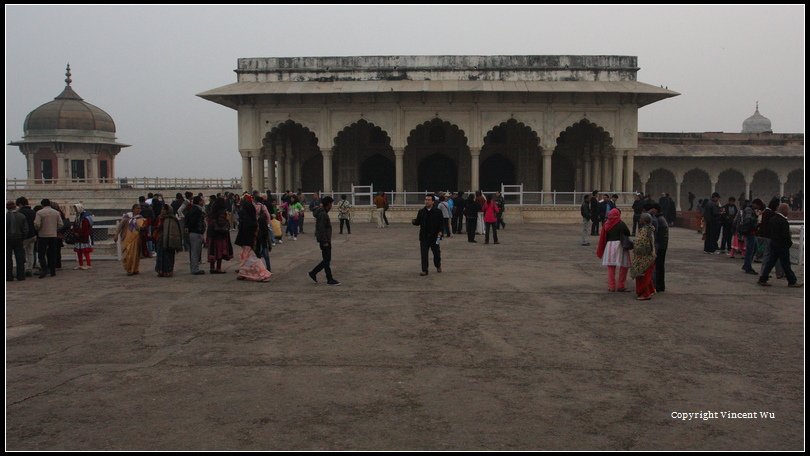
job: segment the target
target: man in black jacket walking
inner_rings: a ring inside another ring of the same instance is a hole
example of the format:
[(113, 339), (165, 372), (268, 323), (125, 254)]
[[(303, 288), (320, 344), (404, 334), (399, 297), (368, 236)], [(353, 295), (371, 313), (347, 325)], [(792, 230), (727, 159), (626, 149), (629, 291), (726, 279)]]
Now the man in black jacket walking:
[(781, 264), (788, 281), (788, 287), (800, 287), (803, 285), (797, 283), (797, 278), (791, 267), (790, 258), (790, 248), (792, 245), (792, 240), (789, 223), (787, 217), (789, 206), (783, 203), (778, 206), (777, 212), (768, 221), (770, 237), (770, 244), (771, 254), (764, 266), (759, 279), (758, 284), (764, 286), (769, 286), (768, 279), (771, 270), (778, 261)]
[(428, 249), (433, 250), (433, 257), (434, 263), (438, 273), (442, 272), (441, 267), (441, 256), (439, 243), (442, 237), (443, 221), (443, 217), (440, 210), (434, 206), (435, 203), (433, 195), (425, 195), (425, 207), (418, 212), (417, 216), (412, 222), (415, 226), (420, 226), (419, 238), (420, 242), (421, 261), (422, 271), (419, 275), (424, 276), (428, 275)]
[(340, 285), (340, 282), (333, 278), (330, 265), (331, 261), (331, 246), (332, 228), (330, 219), (327, 213), (331, 210), (333, 203), (333, 197), (327, 196), (321, 199), (321, 207), (315, 208), (313, 212), (316, 219), (316, 228), (315, 235), (320, 247), (322, 254), (322, 260), (308, 275), (313, 282), (317, 283), (317, 275), (321, 270), (325, 271), (328, 285)]

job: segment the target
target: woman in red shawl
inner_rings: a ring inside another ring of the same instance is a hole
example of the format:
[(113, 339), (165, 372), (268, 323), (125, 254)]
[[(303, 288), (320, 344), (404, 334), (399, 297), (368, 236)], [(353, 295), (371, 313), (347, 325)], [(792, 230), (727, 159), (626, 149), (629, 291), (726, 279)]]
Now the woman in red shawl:
[[(621, 241), (621, 235), (630, 236), (630, 232), (627, 226), (621, 219), (621, 210), (614, 208), (608, 212), (607, 220), (604, 225), (600, 234), (599, 242), (596, 253), (597, 257), (602, 258), (602, 265), (608, 267), (608, 291), (612, 292), (617, 291), (630, 291), (625, 288), (625, 283), (630, 263), (628, 253), (622, 248)], [(618, 285), (616, 282), (616, 268), (619, 267), (619, 274)]]

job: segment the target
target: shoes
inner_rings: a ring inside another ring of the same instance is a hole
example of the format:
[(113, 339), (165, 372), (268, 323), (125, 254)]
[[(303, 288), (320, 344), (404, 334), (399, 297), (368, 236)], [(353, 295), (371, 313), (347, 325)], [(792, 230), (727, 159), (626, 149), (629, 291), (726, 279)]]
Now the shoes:
[(590, 246), (590, 243), (582, 243), (581, 246)]
[(756, 283), (761, 286), (771, 286), (771, 284), (767, 282), (759, 281)]
[(494, 244), (501, 244), (497, 241), (495, 241)]
[(84, 266), (77, 266), (72, 269), (74, 270), (81, 270), (85, 269)]
[[(803, 287), (803, 283), (794, 283), (792, 284), (788, 284), (788, 287), (795, 288), (799, 288)], [(24, 279), (20, 279), (18, 280), (22, 280)]]
[(47, 275), (47, 273), (40, 273), (38, 277), (41, 279), (46, 277)]
[(25, 276), (29, 277), (33, 277), (33, 275), (32, 271), (28, 270), (30, 271), (25, 271)]
[(428, 272), (426, 271), (424, 271), (420, 273), (420, 276), (427, 276), (428, 274)]
[(488, 245), (489, 243), (489, 241), (485, 241), (485, 243), (483, 244)]
[(297, 237), (293, 237), (293, 240), (296, 241), (297, 241)]
[(224, 274), (227, 272), (220, 270), (212, 270), (211, 269), (210, 274)]
[(316, 276), (313, 272), (312, 273), (311, 271), (307, 273), (308, 277), (315, 283), (318, 283)]
[(640, 301), (642, 301), (651, 300), (651, 296), (646, 296), (648, 297), (637, 297), (636, 299)]
[(626, 288), (619, 288), (614, 291), (621, 292), (629, 292), (630, 290)]
[(204, 275), (205, 273), (205, 271), (200, 270), (196, 272), (191, 273), (193, 274), (191, 275)]
[(614, 288), (610, 288), (609, 287), (608, 292), (614, 292), (617, 290)]
[(472, 240), (467, 242), (476, 243), (478, 242), (475, 240)]
[(342, 283), (338, 281), (333, 279), (333, 280), (326, 281), (328, 285), (332, 285), (336, 286), (341, 284)]
[(745, 273), (749, 274), (758, 275), (758, 274), (755, 270), (751, 269), (752, 270), (746, 270)]
[(442, 271), (441, 267), (437, 267), (437, 272), (439, 273), (443, 272)]

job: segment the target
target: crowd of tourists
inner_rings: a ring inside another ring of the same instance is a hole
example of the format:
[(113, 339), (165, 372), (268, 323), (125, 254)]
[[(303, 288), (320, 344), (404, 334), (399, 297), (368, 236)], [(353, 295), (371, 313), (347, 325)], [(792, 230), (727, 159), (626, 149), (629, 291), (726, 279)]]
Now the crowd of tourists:
[[(157, 277), (172, 277), (175, 273), (175, 258), (178, 252), (188, 252), (190, 275), (206, 274), (201, 265), (208, 262), (210, 274), (224, 274), (223, 262), (238, 261), (236, 271), (238, 280), (266, 282), (272, 277), (270, 251), (285, 241), (298, 241), (308, 218), (315, 218), (315, 236), (322, 253), (322, 262), (307, 274), (316, 283), (319, 271), (325, 270), (328, 284), (337, 285), (330, 268), (332, 227), (328, 213), (335, 205), (341, 233), (351, 234), (352, 203), (343, 194), (338, 202), (314, 192), (308, 202), (303, 193), (287, 191), (277, 199), (269, 192), (264, 194), (255, 191), (240, 195), (228, 192), (205, 197), (201, 194), (177, 193), (172, 201), (164, 200), (161, 193), (142, 196), (116, 224), (114, 239), (126, 275), (139, 275), (141, 258), (154, 258)], [(595, 191), (584, 197), (581, 207), (582, 222), (581, 245), (591, 245), (586, 236), (599, 236), (596, 253), (608, 271), (608, 292), (630, 291), (626, 285), (627, 275), (636, 280), (636, 299), (648, 300), (656, 293), (665, 292), (665, 264), (670, 226), (675, 224), (674, 202), (665, 192), (657, 202), (648, 195), (637, 194), (632, 205), (633, 217), (632, 229), (623, 222), (617, 204), (618, 196)], [(712, 198), (699, 204), (703, 220), (704, 252), (743, 257), (742, 271), (759, 276), (759, 284), (767, 287), (771, 270), (776, 267), (776, 278), (785, 278), (791, 287), (800, 287), (790, 265), (791, 236), (787, 219), (789, 204), (775, 198), (766, 206), (761, 200), (743, 201), (738, 209), (736, 198), (731, 197), (725, 205), (719, 206), (720, 194), (714, 193)], [(40, 278), (54, 276), (61, 265), (62, 246), (70, 244), (77, 256), (77, 270), (92, 269), (94, 216), (80, 204), (73, 205), (74, 220), (70, 221), (58, 204), (46, 199), (32, 209), (24, 196), (7, 203), (7, 280), (25, 280), (37, 271)], [(475, 243), (477, 234), (484, 234), (484, 244), (499, 244), (498, 231), (505, 228), (504, 215), (506, 204), (501, 192), (485, 195), (480, 191), (470, 194), (437, 192), (425, 195), (425, 204), (412, 221), (419, 229), (422, 275), (428, 275), (428, 256), (431, 251), (437, 272), (441, 272), (440, 240), (466, 233), (468, 242)], [(388, 227), (388, 198), (381, 192), (373, 198), (378, 228)], [(762, 266), (758, 273), (753, 267), (754, 258), (761, 258)]]
[[(582, 223), (580, 241), (583, 246), (590, 245), (585, 236), (600, 235), (596, 253), (608, 271), (608, 292), (630, 291), (626, 286), (627, 274), (636, 280), (636, 295), (638, 300), (650, 300), (655, 293), (665, 292), (665, 265), (669, 236), (669, 227), (674, 225), (674, 203), (665, 192), (657, 203), (648, 195), (636, 194), (633, 206), (633, 231), (621, 220), (621, 212), (616, 206), (617, 195), (610, 196), (594, 190), (591, 195), (585, 195), (581, 207)], [(700, 202), (699, 206), (702, 216), (702, 224), (699, 232), (703, 233), (704, 253), (728, 254), (728, 258), (743, 257), (742, 271), (759, 276), (758, 285), (769, 286), (770, 273), (775, 267), (777, 279), (786, 279), (789, 287), (802, 287), (791, 267), (790, 252), (792, 241), (788, 217), (791, 207), (785, 198), (774, 197), (766, 207), (761, 199), (743, 200), (739, 209), (735, 197), (730, 197), (725, 205), (720, 206), (720, 194), (714, 193), (710, 199)], [(760, 257), (763, 262), (759, 272), (752, 265), (754, 257)]]

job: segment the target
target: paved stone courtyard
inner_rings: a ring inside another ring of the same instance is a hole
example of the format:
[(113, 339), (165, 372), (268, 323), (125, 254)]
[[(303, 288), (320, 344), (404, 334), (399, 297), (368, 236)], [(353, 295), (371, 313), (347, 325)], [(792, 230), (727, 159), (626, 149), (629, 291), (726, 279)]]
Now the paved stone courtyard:
[[(6, 450), (611, 450), (801, 450), (804, 446), (804, 289), (789, 289), (783, 280), (765, 290), (740, 271), (741, 261), (702, 253), (700, 237), (693, 231), (672, 228), (667, 268), (667, 291), (646, 302), (635, 301), (633, 293), (608, 293), (604, 270), (590, 247), (580, 247), (578, 227), (561, 225), (511, 225), (501, 232), (501, 245), (468, 244), (464, 236), (443, 241), (443, 273), (420, 277), (417, 229), (403, 224), (378, 231), (372, 224), (355, 224), (352, 237), (334, 235), (333, 268), (341, 287), (312, 284), (304, 274), (321, 259), (310, 232), (272, 251), (274, 279), (268, 284), (236, 281), (236, 260), (227, 265), (230, 275), (189, 276), (187, 254), (179, 253), (176, 278), (156, 278), (153, 260), (142, 260), (140, 276), (127, 277), (117, 261), (97, 261), (91, 271), (74, 271), (70, 260), (55, 278), (6, 283)], [(673, 412), (755, 412), (757, 419), (674, 420)], [(759, 412), (772, 412), (775, 418), (761, 418)]]

